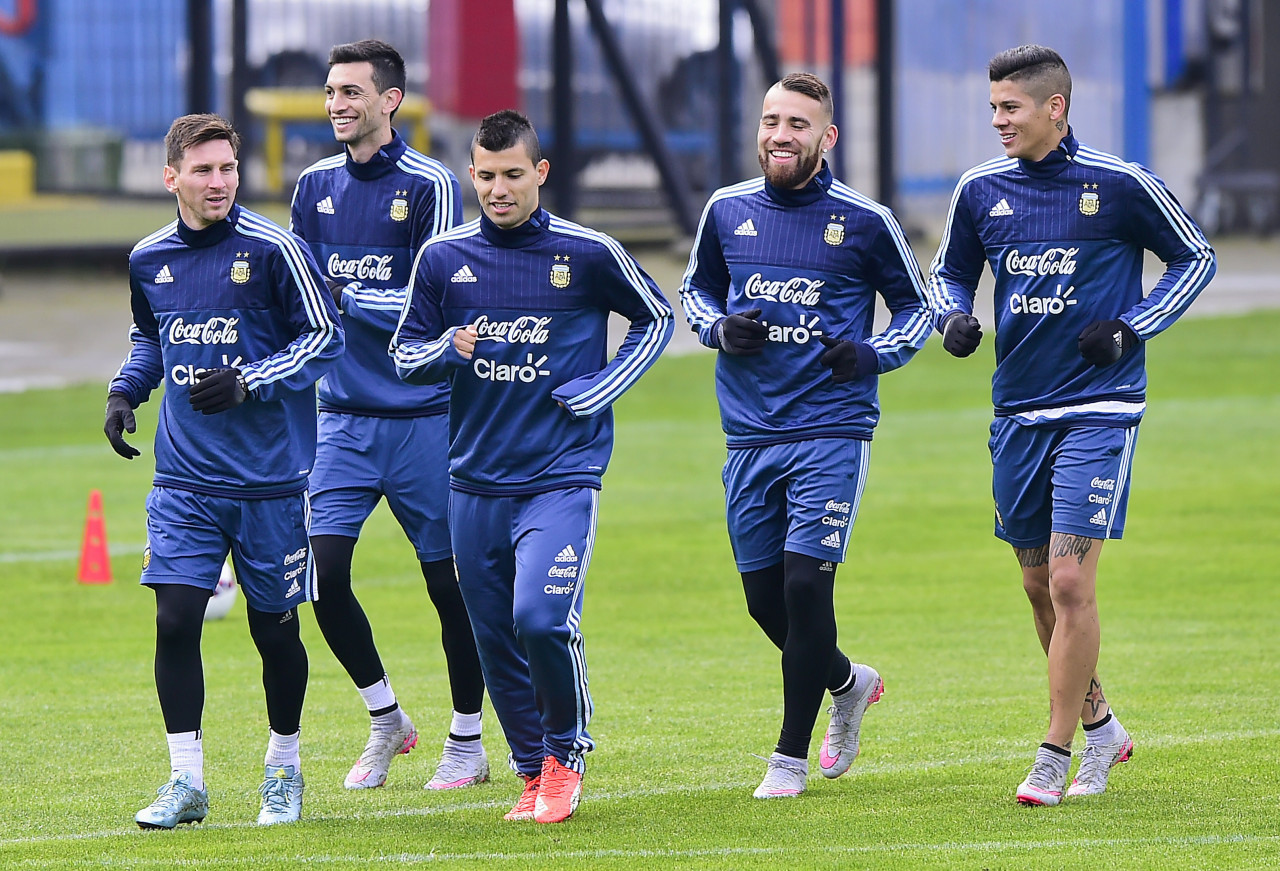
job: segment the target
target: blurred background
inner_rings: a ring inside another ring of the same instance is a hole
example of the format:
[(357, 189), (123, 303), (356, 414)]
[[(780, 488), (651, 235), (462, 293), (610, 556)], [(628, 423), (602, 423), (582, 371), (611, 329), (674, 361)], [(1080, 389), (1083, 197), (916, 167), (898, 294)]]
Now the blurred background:
[(336, 150), (321, 105), (327, 53), (334, 44), (373, 35), (395, 44), (408, 61), (410, 94), (430, 102), (401, 124), (461, 175), (470, 134), (479, 117), (513, 105), (530, 114), (557, 163), (550, 205), (562, 213), (600, 205), (655, 210), (654, 218), (688, 233), (709, 190), (756, 173), (754, 134), (762, 89), (787, 70), (812, 69), (834, 85), (842, 140), (832, 161), (837, 173), (859, 189), (894, 206), (906, 223), (927, 228), (938, 219), (959, 172), (997, 153), (988, 115), (985, 64), (992, 53), (1023, 42), (1041, 41), (1062, 52), (1074, 76), (1073, 124), (1084, 142), (1154, 168), (1210, 231), (1269, 231), (1276, 223), (1280, 150), (1273, 148), (1280, 89), (1267, 88), (1265, 57), (1280, 56), (1280, 11), (1260, 0), (966, 0), (182, 0), (0, 0), (0, 140), (8, 201), (27, 192), (158, 196), (163, 135), (173, 117), (192, 111), (222, 112), (247, 136), (242, 197), (286, 197), (300, 168)]
[[(611, 231), (629, 245), (657, 247), (670, 256), (645, 265), (673, 291), (702, 207), (711, 190), (757, 174), (755, 134), (763, 89), (789, 70), (812, 69), (832, 85), (841, 137), (830, 159), (837, 176), (895, 209), (926, 264), (943, 222), (950, 193), (961, 171), (1000, 152), (990, 121), (985, 62), (999, 50), (1030, 41), (1052, 45), (1065, 57), (1074, 77), (1072, 125), (1083, 142), (1153, 168), (1212, 236), (1248, 237), (1257, 276), (1271, 271), (1269, 237), (1280, 221), (1280, 149), (1274, 148), (1280, 95), (1265, 59), (1280, 58), (1280, 7), (1261, 0), (607, 0), (56, 0), (0, 0), (0, 388), (13, 382), (24, 356), (73, 356), (75, 349), (33, 351), (23, 333), (47, 322), (52, 293), (119, 281), (132, 243), (172, 218), (173, 202), (160, 185), (164, 134), (174, 116), (212, 110), (231, 118), (243, 136), (241, 201), (284, 223), (296, 174), (316, 159), (338, 151), (323, 109), (323, 89), (330, 46), (372, 36), (392, 42), (408, 61), (409, 94), (396, 123), (408, 140), (442, 160), (465, 182), (468, 144), (479, 117), (514, 105), (534, 119), (553, 167), (544, 202), (559, 214)], [(31, 291), (29, 325), (13, 307)], [(77, 296), (65, 305), (91, 312), (95, 301)], [(123, 333), (111, 337), (116, 361), (124, 351)], [(110, 308), (127, 318), (125, 301), (114, 296)]]

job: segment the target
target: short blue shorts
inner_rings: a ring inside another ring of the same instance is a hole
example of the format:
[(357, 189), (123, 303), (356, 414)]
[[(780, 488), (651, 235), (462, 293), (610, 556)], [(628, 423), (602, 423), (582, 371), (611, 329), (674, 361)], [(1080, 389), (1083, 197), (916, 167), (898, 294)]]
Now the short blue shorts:
[(838, 563), (844, 560), (865, 483), (870, 455), (870, 441), (842, 438), (824, 438), (759, 447), (729, 449), (723, 475), (729, 536), (739, 572), (755, 571), (783, 561), (786, 550)]
[(365, 521), (384, 495), (391, 510), (415, 548), (420, 562), (448, 559), (452, 554), (448, 522), (448, 417), (447, 413), (415, 418), (383, 418), (332, 412), (319, 413), (317, 458), (309, 480), (312, 514), (311, 535), (336, 535), (357, 538)]
[(238, 583), (252, 609), (267, 613), (282, 613), (315, 597), (315, 581), (308, 539), (308, 505), (306, 493), (278, 498), (241, 500), (155, 486), (146, 500), (148, 541), (143, 554), (142, 585), (184, 584), (214, 591), (224, 562), (230, 551)]
[(1046, 545), (1052, 532), (1102, 539), (1121, 539), (1125, 524), (1131, 467), (1139, 426), (1121, 427), (1091, 426), (1052, 428), (1026, 426), (1010, 418), (997, 418), (991, 425), (990, 449), (992, 454), (996, 536), (1021, 549)]

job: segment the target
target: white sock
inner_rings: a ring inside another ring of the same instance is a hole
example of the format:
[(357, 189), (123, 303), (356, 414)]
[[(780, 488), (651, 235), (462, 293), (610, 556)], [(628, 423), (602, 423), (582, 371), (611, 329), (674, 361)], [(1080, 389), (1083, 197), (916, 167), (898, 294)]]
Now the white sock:
[(269, 734), (269, 740), (265, 760), (265, 766), (293, 766), (295, 771), (300, 771), (300, 755), (299, 744), (300, 732), (296, 732), (291, 735), (280, 735), (272, 730)]
[(396, 706), (397, 700), (388, 678), (385, 674), (382, 679), (370, 686), (357, 689), (370, 712), (382, 710)]
[(462, 714), (455, 710), (452, 714), (450, 729), (450, 735), (459, 738), (466, 738), (482, 735), (481, 721), (483, 712), (477, 712), (473, 714)]
[(1105, 724), (1092, 729), (1085, 730), (1086, 744), (1092, 744), (1101, 743), (1105, 744), (1114, 743), (1120, 739), (1122, 727), (1113, 711), (1109, 711), (1110, 718)]
[(171, 763), (171, 776), (176, 777), (179, 772), (187, 772), (190, 776), (191, 784), (195, 789), (204, 790), (202, 734), (201, 730), (179, 733), (166, 733), (166, 739), (168, 744)]

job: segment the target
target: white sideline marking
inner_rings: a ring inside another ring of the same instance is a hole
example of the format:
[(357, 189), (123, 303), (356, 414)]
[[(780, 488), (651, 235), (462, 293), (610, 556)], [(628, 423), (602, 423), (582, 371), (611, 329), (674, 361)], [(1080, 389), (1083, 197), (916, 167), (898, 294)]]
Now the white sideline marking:
[[(20, 552), (6, 552), (0, 553), (0, 564), (35, 562), (77, 561), (80, 555), (79, 550), (59, 550), (57, 551), (35, 552), (24, 553)], [(141, 554), (145, 549), (145, 545), (137, 544), (111, 545), (108, 550), (112, 556)]]
[[(1001, 842), (904, 845), (896, 844), (841, 848), (845, 852), (877, 852), (904, 849), (940, 850), (947, 849), (1027, 849), (1062, 846), (1099, 846), (1131, 844), (1199, 844), (1280, 841), (1280, 836), (1202, 836), (1122, 839), (1085, 839), (1025, 842)], [(506, 810), (516, 795), (513, 782), (511, 794), (498, 799), (432, 807), (385, 810), (363, 813), (304, 816), (303, 822), (359, 822), (374, 819), (433, 816), (473, 810)], [(867, 773), (885, 774), (920, 772), (946, 766), (990, 765), (994, 762), (1014, 762), (1028, 758), (1025, 751), (899, 763), (856, 765), (848, 774)], [(710, 793), (752, 790), (758, 781), (754, 779), (708, 785), (686, 785), (615, 792), (585, 791), (584, 798), (591, 804), (675, 794)], [(1142, 736), (1136, 744), (1142, 750), (1280, 737), (1280, 729), (1270, 729), (1183, 735)], [(0, 846), (69, 842), (138, 835), (136, 827), (122, 827), (114, 830), (86, 833), (0, 838)], [(770, 848), (727, 848), (723, 851), (596, 851), (562, 855), (616, 857), (724, 855), (781, 852)], [(403, 858), (381, 857), (378, 861), (429, 861), (439, 859), (482, 859), (527, 858), (544, 854), (434, 854), (402, 854)], [(190, 828), (229, 829), (259, 829), (255, 822), (203, 823)], [(307, 863), (370, 861), (369, 857), (307, 857)], [(180, 859), (163, 859), (154, 863), (182, 864)], [(120, 860), (127, 864), (149, 864), (142, 859)], [(241, 859), (247, 865), (258, 861)]]
[[(902, 852), (961, 853), (1005, 851), (1032, 851), (1063, 848), (1079, 849), (1154, 846), (1202, 846), (1280, 842), (1280, 836), (1206, 835), (1145, 838), (1087, 838), (1040, 841), (1000, 841), (897, 844), (887, 843), (859, 846), (808, 845), (793, 847), (756, 847), (691, 850), (637, 850), (605, 849), (556, 852), (556, 858), (582, 860), (620, 858), (648, 859), (786, 855), (791, 854), (865, 855)], [(526, 861), (545, 858), (545, 851), (525, 853), (507, 852), (474, 853), (403, 853), (396, 855), (333, 855), (293, 857), (307, 865), (379, 863), (384, 864), (417, 864), (439, 861)], [(78, 866), (92, 865), (102, 867), (122, 866), (199, 867), (208, 864), (208, 859), (183, 859), (172, 857), (149, 859), (123, 857), (94, 860), (76, 859)], [(233, 861), (236, 866), (279, 865), (282, 856), (260, 858), (238, 857)], [(62, 858), (47, 861), (28, 860), (22, 864), (33, 866), (62, 863)], [(148, 834), (143, 837), (164, 837)]]

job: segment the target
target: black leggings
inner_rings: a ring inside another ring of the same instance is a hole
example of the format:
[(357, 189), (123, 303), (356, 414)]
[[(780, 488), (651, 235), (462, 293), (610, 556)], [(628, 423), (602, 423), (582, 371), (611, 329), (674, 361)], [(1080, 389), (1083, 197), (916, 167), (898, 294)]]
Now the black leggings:
[[(206, 590), (182, 584), (161, 584), (154, 587), (157, 602), (155, 676), (158, 695), (167, 734), (200, 730), (205, 694), (200, 646), (205, 608), (210, 594)], [(308, 675), (308, 664), (305, 649), (300, 639), (296, 608), (278, 615), (248, 608), (248, 619), (251, 635), (263, 661), (262, 677), (270, 726), (276, 733), (287, 735), (298, 731)]]
[[(385, 673), (367, 617), (352, 590), (351, 563), (357, 538), (321, 534), (310, 539), (315, 559), (320, 595), (314, 606), (317, 622), (333, 653), (358, 688), (368, 687), (382, 679)], [(438, 613), (454, 711), (471, 714), (481, 711), (484, 684), (471, 626), (458, 585), (452, 558), (420, 563), (429, 596)]]
[[(836, 564), (808, 556), (786, 551), (784, 561), (760, 570), (743, 573), (742, 578), (749, 613), (769, 638), (782, 652), (784, 715), (777, 752), (799, 758), (807, 758), (810, 739), (825, 690), (839, 689), (848, 682), (851, 667), (849, 659), (838, 649), (833, 597)], [(831, 571), (822, 571), (823, 564), (831, 566)]]

